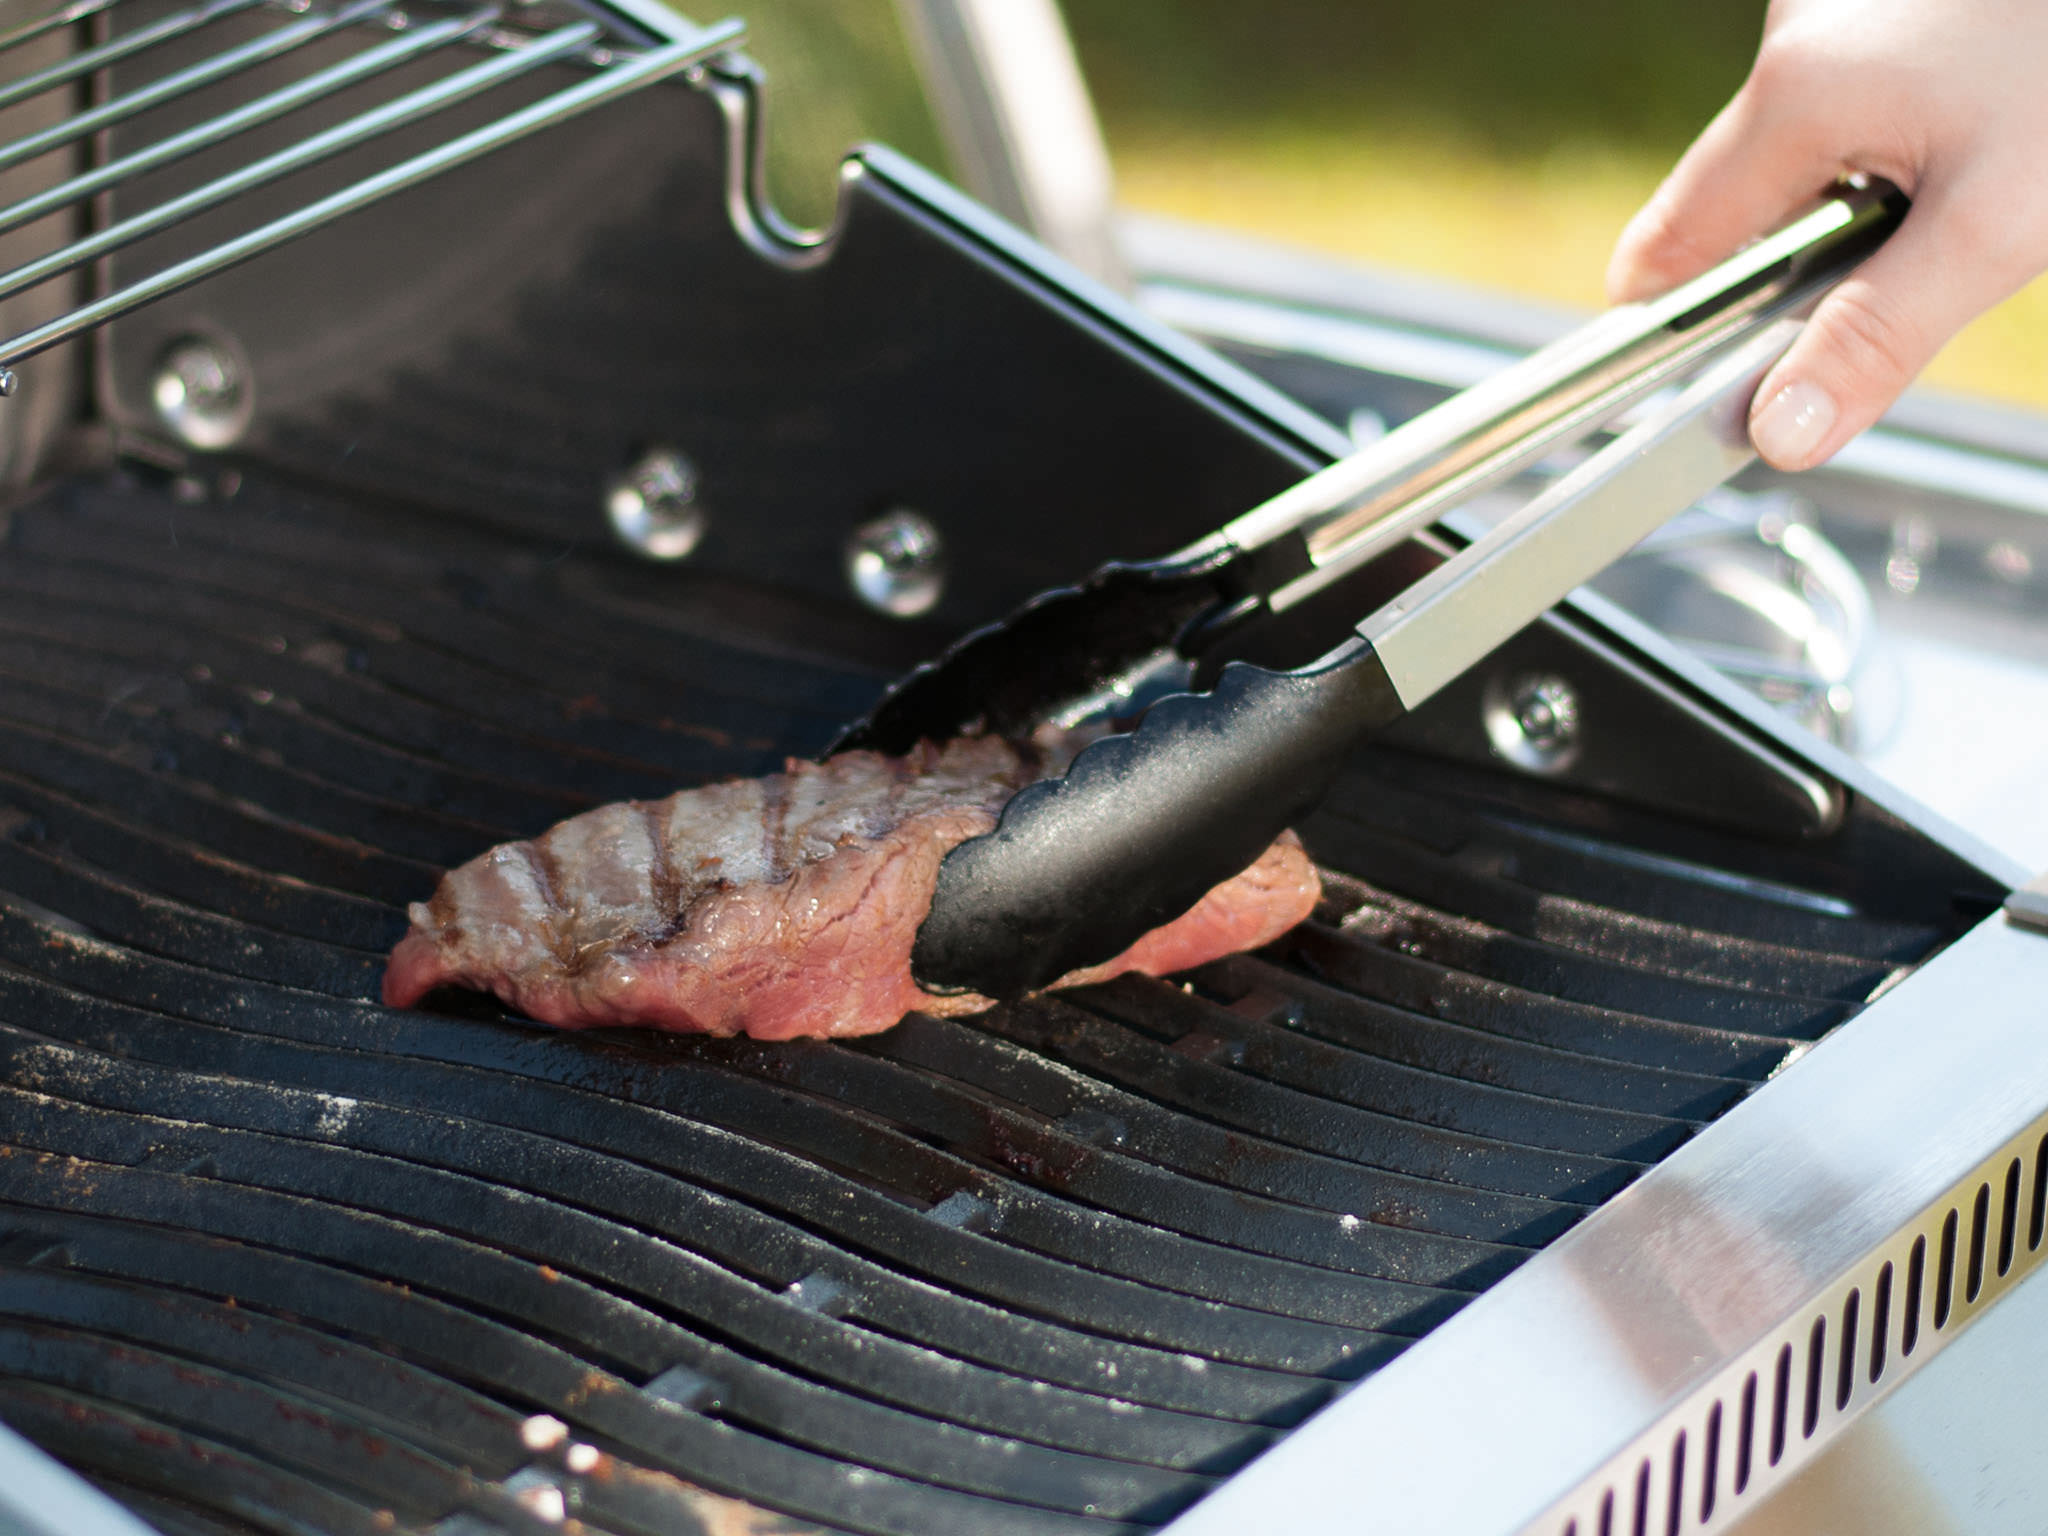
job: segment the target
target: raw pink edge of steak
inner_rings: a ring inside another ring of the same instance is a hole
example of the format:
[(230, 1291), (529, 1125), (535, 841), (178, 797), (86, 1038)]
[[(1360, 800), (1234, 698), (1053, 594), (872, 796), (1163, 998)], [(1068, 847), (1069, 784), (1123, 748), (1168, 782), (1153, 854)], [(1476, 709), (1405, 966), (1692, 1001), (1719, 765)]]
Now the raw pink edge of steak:
[(1085, 985), (1131, 971), (1158, 976), (1190, 969), (1226, 955), (1261, 948), (1308, 918), (1322, 895), (1320, 877), (1295, 833), (1287, 830), (1246, 870), (1214, 887), (1195, 906), (1179, 918), (1150, 931), (1112, 961), (1063, 976), (1054, 987)]
[[(663, 942), (626, 939), (569, 967), (537, 967), (527, 974), (467, 971), (438, 936), (417, 927), (392, 951), (382, 987), (386, 1004), (407, 1008), (440, 986), (484, 989), (537, 1020), (566, 1028), (624, 1025), (765, 1039), (862, 1035), (887, 1029), (913, 1010), (947, 1017), (982, 1011), (992, 1000), (975, 994), (935, 995), (916, 986), (909, 963), (916, 932), (930, 906), (939, 864), (953, 846), (992, 827), (992, 814), (955, 809), (912, 819), (877, 843), (851, 841), (781, 884), (744, 887), (699, 900), (682, 932)], [(1248, 869), (1215, 887), (1185, 915), (1152, 931), (1108, 963), (1063, 977), (1055, 986), (1079, 985), (1131, 971), (1164, 974), (1268, 943), (1307, 917), (1320, 897), (1320, 879), (1292, 832), (1285, 833)], [(837, 911), (792, 947), (792, 913)], [(722, 962), (712, 968), (689, 958), (712, 945)]]

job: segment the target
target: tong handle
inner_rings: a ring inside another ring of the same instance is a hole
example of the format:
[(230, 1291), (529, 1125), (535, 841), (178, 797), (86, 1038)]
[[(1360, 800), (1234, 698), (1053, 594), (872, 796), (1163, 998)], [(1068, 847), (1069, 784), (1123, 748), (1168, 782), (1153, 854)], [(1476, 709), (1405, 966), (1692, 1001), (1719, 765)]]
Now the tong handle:
[(1437, 567), (1361, 623), (1357, 632), (1372, 645), (1405, 710), (1415, 708), (1585, 581), (1613, 563), (1665, 521), (1744, 468), (1756, 456), (1747, 431), (1747, 409), (1758, 385), (1803, 329), (1803, 320), (1779, 320), (1714, 365), (1673, 401), (1615, 439), (1482, 537)]
[(1910, 203), (1885, 182), (1843, 187), (1804, 216), (1660, 299), (1618, 307), (1265, 502), (1193, 547), (1249, 551), (1291, 539), (1299, 542), (1297, 573), (1265, 596), (1268, 609), (1282, 612), (1426, 527), (1471, 496), (1606, 423), (1637, 402), (1816, 296), (1877, 247), (1902, 221)]

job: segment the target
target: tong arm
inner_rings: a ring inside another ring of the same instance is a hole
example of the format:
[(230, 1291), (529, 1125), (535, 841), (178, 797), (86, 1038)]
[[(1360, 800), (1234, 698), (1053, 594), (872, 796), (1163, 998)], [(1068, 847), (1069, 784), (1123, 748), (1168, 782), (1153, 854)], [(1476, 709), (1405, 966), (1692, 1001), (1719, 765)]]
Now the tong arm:
[(1197, 632), (1210, 645), (1258, 613), (1283, 612), (1431, 524), (1455, 506), (1563, 445), (1612, 422), (1623, 411), (1817, 295), (1881, 242), (1903, 216), (1907, 201), (1892, 188), (1874, 186), (1841, 190), (1811, 213), (1663, 299), (1618, 308), (1312, 476), (1172, 556), (1146, 563), (1108, 566), (1077, 587), (1046, 594), (1000, 623), (976, 632), (900, 682), (833, 747), (905, 751), (920, 738), (939, 739), (979, 729), (1021, 735), (1047, 719), (1065, 720), (1129, 694), (1134, 679), (1165, 679), (1189, 659), (1182, 643)]
[(1417, 706), (1581, 584), (1619, 558), (1661, 524), (1748, 465), (1755, 456), (1747, 433), (1747, 406), (1764, 375), (1798, 336), (1804, 322), (1781, 319), (1716, 364), (1673, 401), (1564, 476), (1483, 537), (1443, 563), (1360, 624), (1359, 633), (1374, 647), (1405, 709)]
[(1660, 299), (1617, 307), (1308, 478), (1226, 525), (1211, 539), (1248, 551), (1290, 536), (1301, 541), (1310, 569), (1267, 595), (1269, 609), (1282, 612), (1419, 531), (1476, 494), (1611, 421), (1631, 406), (1819, 294), (1882, 242), (1904, 217), (1908, 200), (1888, 184), (1844, 187), (1799, 219)]
[(1210, 692), (1174, 695), (1155, 705), (1134, 730), (1096, 742), (1079, 754), (1065, 776), (1032, 784), (1012, 798), (993, 832), (955, 847), (942, 862), (932, 905), (913, 949), (913, 973), (927, 989), (1011, 997), (1046, 986), (1070, 971), (1108, 960), (1251, 862), (1280, 832), (1319, 802), (1356, 739), (1414, 707), (1657, 527), (1751, 461), (1743, 413), (1759, 379), (1799, 332), (1796, 322), (1769, 328), (1498, 527), (1366, 620), (1355, 637), (1309, 667), (1282, 673), (1231, 662)]

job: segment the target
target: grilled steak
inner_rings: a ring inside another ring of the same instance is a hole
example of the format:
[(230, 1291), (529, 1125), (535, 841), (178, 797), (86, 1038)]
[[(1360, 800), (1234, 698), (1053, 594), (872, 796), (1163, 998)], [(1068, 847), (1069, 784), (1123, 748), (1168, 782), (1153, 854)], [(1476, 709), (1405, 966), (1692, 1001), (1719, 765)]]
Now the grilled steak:
[[(432, 899), (411, 907), (412, 929), (393, 951), (383, 985), (387, 1003), (407, 1007), (441, 985), (486, 989), (536, 1019), (567, 1027), (628, 1024), (758, 1038), (865, 1034), (886, 1028), (912, 1010), (956, 1016), (991, 1005), (979, 995), (931, 995), (913, 981), (909, 957), (946, 852), (993, 827), (1007, 799), (1040, 776), (1062, 771), (1085, 737), (1032, 744), (982, 737), (924, 746), (902, 759), (851, 751), (821, 764), (791, 761), (784, 773), (683, 791), (664, 800), (615, 804), (570, 818), (535, 840), (502, 845), (444, 876)], [(1268, 942), (1305, 917), (1320, 896), (1319, 878), (1291, 832), (1245, 871), (1107, 964), (1061, 978), (1069, 986), (1131, 970), (1160, 974)]]

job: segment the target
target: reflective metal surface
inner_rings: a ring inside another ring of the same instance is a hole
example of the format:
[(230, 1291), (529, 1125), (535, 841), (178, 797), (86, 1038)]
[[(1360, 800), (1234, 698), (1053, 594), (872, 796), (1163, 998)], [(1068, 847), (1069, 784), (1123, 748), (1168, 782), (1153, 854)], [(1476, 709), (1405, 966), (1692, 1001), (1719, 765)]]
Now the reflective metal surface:
[(1896, 194), (1855, 190), (1832, 195), (1819, 208), (1661, 300), (1620, 306), (1490, 377), (1424, 420), (1412, 422), (1230, 523), (1223, 536), (1241, 547), (1256, 547), (1287, 531), (1300, 530), (1320, 580), (1295, 584), (1303, 597), (1562, 445), (1571, 443), (1829, 285), (1886, 236), (1904, 210)]
[(1495, 747), (1505, 759), (1536, 772), (1548, 773), (1562, 770), (1578, 750), (1580, 738), (1580, 702), (1569, 681), (1552, 674), (1532, 673), (1497, 682), (1488, 688), (1485, 715), (1487, 731)]
[(963, 183), (976, 197), (1023, 227), (1082, 270), (1115, 286), (1127, 280), (1114, 228), (1114, 187), (1109, 157), (1056, 0), (899, 0), (898, 7), (917, 46), (929, 97)]
[(1856, 751), (1883, 741), (1896, 719), (1897, 698), (1881, 660), (1870, 592), (1864, 578), (1816, 524), (1809, 504), (1790, 494), (1723, 492), (1674, 520), (1595, 581), (1595, 588), (1835, 745)]
[(152, 397), (161, 420), (182, 441), (198, 449), (219, 449), (231, 445), (246, 427), (254, 408), (254, 390), (245, 365), (225, 342), (193, 336), (179, 340), (167, 350), (153, 384)]
[(2048, 934), (2048, 874), (2043, 874), (2012, 895), (2006, 905), (2007, 914), (2016, 922)]
[[(413, 26), (393, 41), (351, 56), (333, 67), (302, 76), (287, 87), (126, 154), (0, 209), (0, 227), (16, 228), (251, 129), (324, 96), (373, 77), (384, 70), (496, 22), (500, 14), (496, 7), (486, 7), (438, 22)], [(207, 60), (174, 75), (192, 86), (205, 81)], [(117, 99), (130, 100), (155, 94), (154, 85)], [(60, 126), (74, 126), (76, 119), (61, 120)], [(127, 113), (113, 116), (113, 123), (124, 121)], [(267, 51), (253, 54), (251, 60), (268, 56)], [(325, 27), (311, 35), (325, 35)]]
[(7, 1427), (0, 1423), (0, 1536), (156, 1536), (153, 1530), (112, 1499)]
[(1486, 657), (1535, 615), (1547, 610), (1657, 527), (1753, 460), (1745, 416), (1757, 383), (1798, 334), (1798, 322), (1774, 325), (1713, 367), (1674, 401), (1652, 413), (1359, 626), (1372, 643), (1404, 703), (1412, 708)]
[(1729, 1528), (1729, 1536), (2040, 1536), (2048, 1521), (2048, 1440), (2041, 1434), (2048, 1377), (2048, 1277), (2036, 1272), (1905, 1386), (1854, 1423), (1794, 1477)]
[[(1577, 1492), (1598, 1493), (1617, 1458), (1633, 1482), (1631, 1448), (1724, 1384), (1729, 1368), (1806, 1316), (1843, 1278), (1929, 1215), (2002, 1148), (2023, 1143), (2033, 1189), (2043, 1177), (2033, 1147), (2048, 1109), (2048, 1053), (2039, 1049), (2039, 996), (2048, 983), (2048, 944), (1998, 915), (1986, 921), (1429, 1339), (1335, 1405), (1170, 1528), (1177, 1536), (1335, 1528), (1368, 1513), (1381, 1529), (1476, 1536), (1531, 1530), (1562, 1536)], [(1858, 1371), (1845, 1398), (1859, 1411), (1919, 1368), (1945, 1344), (1966, 1315), (1952, 1221), (1946, 1271), (1908, 1299), (1899, 1279), (1890, 1317), (1920, 1317), (1869, 1383)], [(1819, 1448), (1844, 1420), (1832, 1406), (1750, 1467), (1743, 1492), (1753, 1498)], [(1980, 1308), (2040, 1259), (2037, 1240), (1998, 1249), (1997, 1274), (1973, 1267), (1968, 1302)], [(1674, 1530), (1724, 1523), (1743, 1503), (1725, 1480), (1712, 1514), (1696, 1518), (1689, 1503)], [(1660, 1456), (1651, 1496), (1698, 1484), (1702, 1440), (1695, 1438), (1693, 1483), (1673, 1478)], [(1975, 1224), (1977, 1265), (1985, 1265), (1982, 1215)]]
[(605, 513), (614, 531), (627, 547), (651, 559), (665, 561), (685, 558), (696, 549), (708, 525), (707, 513), (698, 500), (698, 473), (688, 459), (670, 447), (650, 449), (608, 486), (605, 498)]
[(930, 520), (909, 509), (897, 508), (855, 530), (849, 539), (846, 554), (847, 575), (852, 587), (866, 605), (899, 618), (914, 618), (927, 612), (939, 602), (944, 586), (944, 546), (940, 533)]

